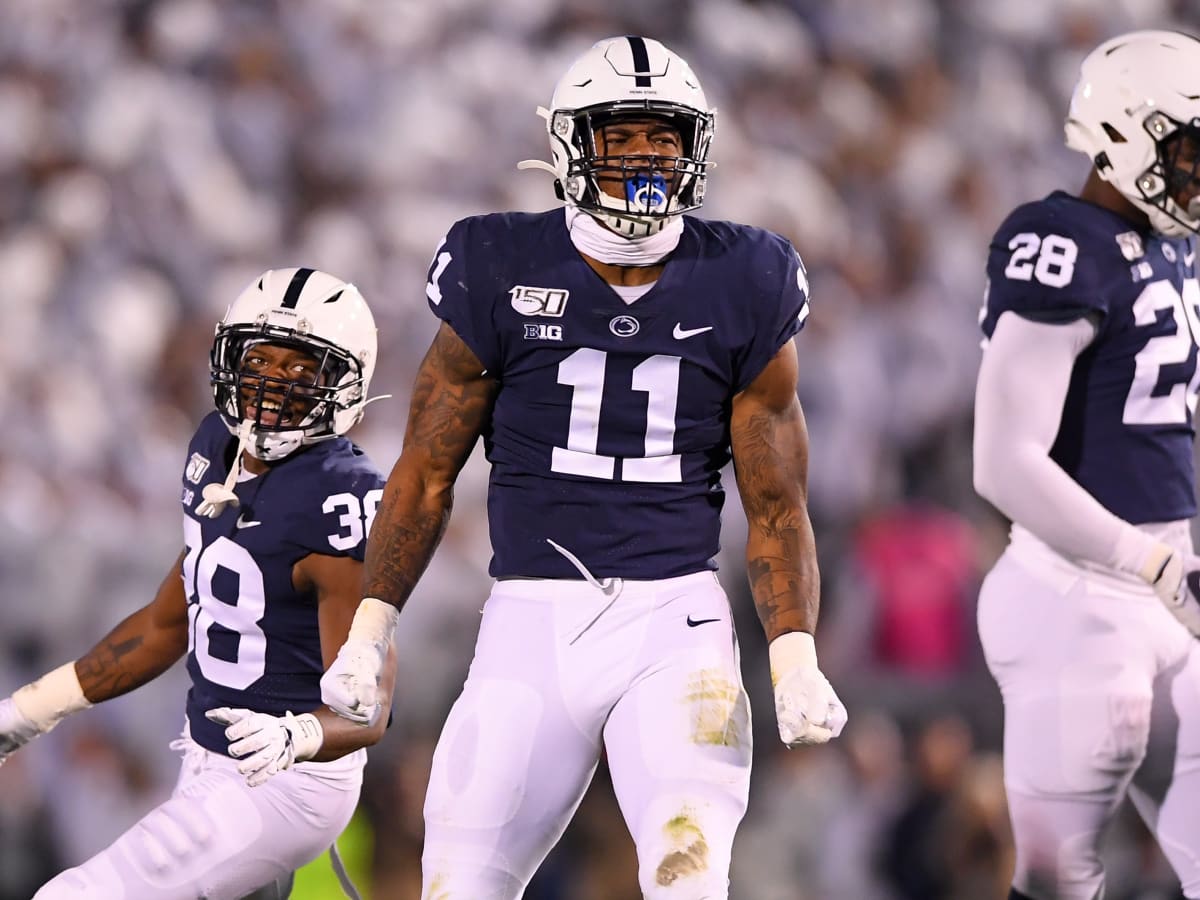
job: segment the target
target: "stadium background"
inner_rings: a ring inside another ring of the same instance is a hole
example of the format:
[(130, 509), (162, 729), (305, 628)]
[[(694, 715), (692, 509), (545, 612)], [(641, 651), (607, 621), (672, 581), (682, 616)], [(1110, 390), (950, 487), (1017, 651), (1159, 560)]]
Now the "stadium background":
[[(440, 0), (295, 0), (249, 3), (230, 0), (8, 0), (0, 6), (0, 374), (0, 694), (81, 652), (150, 596), (178, 549), (178, 476), (191, 427), (210, 406), (205, 358), (214, 323), (241, 287), (265, 267), (313, 265), (355, 280), (374, 307), (382, 341), (374, 392), (395, 395), (373, 406), (355, 435), (386, 472), (399, 450), (411, 376), (435, 325), (422, 291), (434, 245), (455, 218), (494, 209), (545, 209), (555, 204), (547, 176), (514, 170), (517, 160), (548, 155), (542, 121), (534, 115), (571, 59), (600, 37), (631, 32), (657, 37), (689, 59), (720, 115), (706, 215), (758, 224), (791, 237), (810, 269), (814, 311), (799, 341), (803, 400), (812, 436), (811, 503), (825, 579), (820, 658), (852, 714), (845, 736), (826, 748), (785, 752), (775, 736), (763, 640), (744, 583), (741, 517), (732, 491), (721, 576), (735, 599), (758, 747), (750, 811), (735, 846), (732, 896), (742, 900), (983, 900), (1004, 897), (1011, 853), (999, 764), (1000, 700), (981, 663), (972, 619), (977, 581), (1003, 545), (1005, 523), (974, 496), (970, 482), (971, 407), (985, 251), (990, 233), (1015, 203), (1083, 183), (1087, 162), (1061, 146), (1061, 121), (1081, 56), (1101, 39), (1133, 27), (1200, 28), (1195, 0), (675, 0)], [(72, 719), (0, 768), (0, 900), (26, 900), (43, 878), (98, 851), (169, 791), (179, 762), (165, 745), (180, 730), (185, 676), (180, 665), (148, 688)], [(487, 471), (477, 454), (463, 476), (448, 537), (402, 618), (396, 724), (371, 757), (359, 818), (341, 845), (374, 899), (417, 898), (423, 786), (437, 729), (465, 673), (488, 580), (482, 504)], [(634, 856), (602, 769), (571, 829), (528, 893), (529, 900), (635, 899)], [(1110, 898), (1175, 898), (1178, 889), (1138, 821), (1124, 811), (1111, 837)], [(303, 874), (296, 898), (331, 896), (324, 859)]]

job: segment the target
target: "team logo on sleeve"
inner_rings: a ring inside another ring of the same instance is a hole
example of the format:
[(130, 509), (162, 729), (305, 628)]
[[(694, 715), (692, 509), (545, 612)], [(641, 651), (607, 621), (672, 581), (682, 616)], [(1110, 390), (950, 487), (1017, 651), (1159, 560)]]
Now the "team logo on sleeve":
[(1141, 236), (1136, 232), (1131, 231), (1115, 235), (1115, 238), (1123, 257), (1128, 261), (1132, 262), (1139, 259), (1145, 255), (1144, 245)]
[(520, 314), (526, 316), (546, 316), (559, 317), (563, 315), (569, 294), (569, 290), (519, 285), (510, 289), (511, 305)]
[(185, 469), (185, 476), (187, 480), (195, 484), (199, 484), (210, 464), (209, 460), (198, 452), (195, 452), (191, 454)]

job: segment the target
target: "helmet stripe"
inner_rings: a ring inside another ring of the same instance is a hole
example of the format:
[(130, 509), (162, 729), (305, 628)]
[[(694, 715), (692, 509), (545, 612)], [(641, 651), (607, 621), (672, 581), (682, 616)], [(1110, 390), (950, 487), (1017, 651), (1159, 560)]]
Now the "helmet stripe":
[(315, 270), (311, 268), (299, 268), (294, 274), (287, 288), (280, 305), (285, 308), (294, 309), (299, 301), (303, 288), (309, 278)]
[(635, 87), (651, 87), (650, 67), (648, 51), (644, 39), (638, 36), (627, 36), (631, 49), (634, 69), (634, 73), (645, 73), (635, 75)]

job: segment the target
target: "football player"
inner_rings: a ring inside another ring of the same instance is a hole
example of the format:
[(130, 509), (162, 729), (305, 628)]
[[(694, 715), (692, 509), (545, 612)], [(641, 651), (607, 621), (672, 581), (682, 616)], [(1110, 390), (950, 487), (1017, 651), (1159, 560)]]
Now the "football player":
[(819, 592), (814, 540), (806, 507), (807, 433), (796, 393), (798, 362), (792, 339), (808, 315), (807, 279), (790, 242), (758, 228), (686, 216), (704, 201), (715, 115), (688, 63), (658, 42), (641, 36), (601, 40), (576, 61), (558, 83), (545, 118), (554, 161), (529, 164), (550, 171), (566, 210), (486, 215), (459, 220), (436, 249), (425, 293), (441, 324), (416, 378), (403, 451), (388, 481), (366, 557), (365, 594), (348, 641), (322, 682), (324, 700), (337, 711), (360, 722), (373, 721), (382, 700), (376, 688), (398, 613), (438, 544), (451, 508), (453, 482), (481, 434), (491, 466), (489, 508), (494, 588), (487, 602), (470, 675), (439, 737), (425, 806), (424, 897), (458, 900), (517, 898), (567, 825), (605, 749), (620, 807), (638, 849), (640, 886), (647, 897), (726, 898), (731, 844), (747, 803), (752, 735), (729, 605), (714, 573), (724, 492), (720, 470), (732, 458), (749, 525), (747, 560), (753, 594), (769, 644), (780, 735), (788, 746), (825, 742), (842, 731), (846, 712), (818, 668), (813, 639)]
[[(267, 271), (236, 299), (217, 328), (210, 356), (216, 410), (202, 421), (189, 446), (182, 478), (183, 549), (149, 604), (129, 616), (89, 652), (0, 701), (0, 759), (51, 729), (66, 715), (133, 690), (161, 674), (186, 653), (190, 682), (183, 736), (171, 746), (183, 752), (182, 770), (173, 795), (102, 852), (44, 885), (36, 898), (239, 898), (265, 886), (285, 897), (291, 872), (330, 847), (356, 807), (367, 747), (382, 735), (384, 720), (364, 729), (320, 706), (319, 677), (345, 638), (361, 594), (362, 555), (384, 480), (375, 465), (343, 435), (361, 418), (376, 357), (376, 330), (369, 307), (354, 286), (323, 272), (302, 268)], [(395, 662), (390, 657), (382, 668), (381, 703), (388, 705)]]
[(978, 624), (987, 661), (1003, 695), (1005, 776), (1017, 850), (1012, 898), (1091, 900), (1103, 894), (1104, 872), (1098, 849), (1105, 825), (1127, 792), (1193, 899), (1200, 895), (1200, 634), (1200, 562), (1193, 553), (1189, 519), (1196, 513), (1193, 449), (1200, 308), (1194, 236), (1200, 227), (1200, 41), (1183, 34), (1144, 30), (1108, 40), (1084, 59), (1066, 122), (1066, 144), (1087, 155), (1093, 166), (1078, 195), (1059, 191), (1017, 208), (1000, 227), (991, 245), (987, 268), (989, 288), (981, 318), (987, 341), (977, 385), (974, 456), (976, 489), (1013, 520), (1010, 544), (981, 587)]

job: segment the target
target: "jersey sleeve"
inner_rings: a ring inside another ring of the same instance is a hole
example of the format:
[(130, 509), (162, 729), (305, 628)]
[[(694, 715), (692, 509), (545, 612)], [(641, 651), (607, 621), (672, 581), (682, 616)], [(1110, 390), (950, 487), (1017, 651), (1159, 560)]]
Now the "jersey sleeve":
[(493, 299), (476, 277), (480, 253), (476, 232), (481, 229), (478, 220), (464, 219), (454, 224), (436, 250), (430, 267), (426, 289), (426, 295), (433, 313), (452, 328), (489, 371), (498, 370), (501, 357), (498, 332), (493, 319)]
[(361, 455), (348, 464), (346, 459), (327, 460), (318, 479), (313, 479), (315, 490), (303, 489), (294, 494), (288, 533), (289, 541), (298, 547), (303, 555), (312, 553), (330, 556), (347, 556), (359, 561), (364, 559), (366, 539), (382, 496), (385, 481), (382, 474)]
[(776, 235), (769, 235), (769, 241), (757, 256), (751, 283), (757, 289), (752, 299), (758, 312), (754, 333), (743, 355), (738, 361), (735, 377), (735, 391), (741, 391), (751, 383), (785, 344), (803, 327), (810, 311), (809, 286), (805, 268), (797, 252), (788, 240)]
[(1115, 271), (1117, 243), (1102, 244), (1096, 234), (1088, 231), (1061, 213), (1052, 213), (1034, 204), (1018, 210), (999, 228), (990, 246), (987, 267), (988, 286), (980, 325), (989, 339), (1000, 316), (1008, 310), (1030, 320), (1051, 324), (1068, 322), (1087, 317), (1103, 320), (1108, 314), (1110, 280), (1113, 276), (1128, 278), (1128, 274)]

